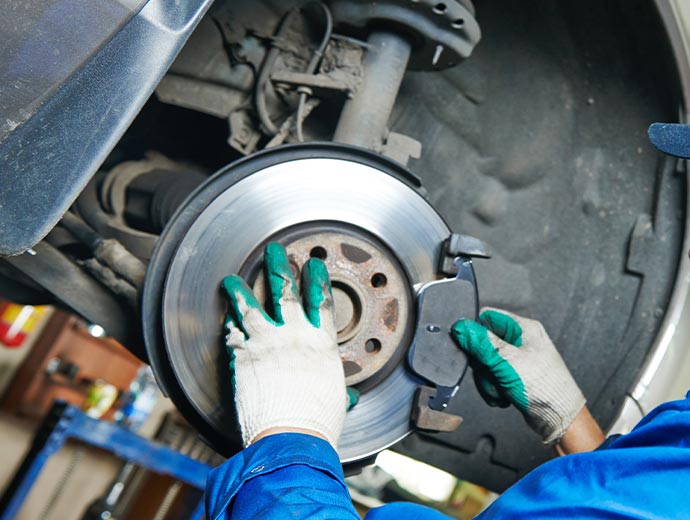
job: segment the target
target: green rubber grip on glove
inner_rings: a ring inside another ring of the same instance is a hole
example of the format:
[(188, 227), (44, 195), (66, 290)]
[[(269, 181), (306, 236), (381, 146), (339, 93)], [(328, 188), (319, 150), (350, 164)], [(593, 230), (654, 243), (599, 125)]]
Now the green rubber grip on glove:
[[(500, 390), (521, 412), (526, 412), (529, 404), (524, 384), (515, 370), (499, 353), (490, 340), (486, 327), (481, 324), (468, 320), (462, 320), (454, 324), (451, 332), (460, 347), (469, 357), (477, 362), (487, 371), (496, 382)], [(480, 320), (493, 330), (497, 331), (498, 336), (517, 347), (522, 346), (521, 327), (510, 317), (494, 311), (486, 311), (480, 316)]]
[(497, 311), (492, 310), (488, 310), (481, 313), (480, 318), (480, 322), (486, 328), (491, 331), (503, 340), (517, 347), (522, 346), (522, 329), (518, 323), (511, 317)]

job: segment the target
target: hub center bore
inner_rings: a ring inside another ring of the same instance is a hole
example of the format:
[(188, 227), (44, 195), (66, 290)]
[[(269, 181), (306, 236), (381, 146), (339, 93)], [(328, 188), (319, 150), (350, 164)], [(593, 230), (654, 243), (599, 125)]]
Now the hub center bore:
[[(355, 329), (361, 315), (361, 302), (354, 300), (352, 296), (343, 288), (333, 285), (332, 291), (336, 315), (336, 330), (338, 331), (339, 341), (342, 341), (342, 337), (345, 333), (346, 329), (351, 330)], [(359, 309), (359, 315), (355, 312)]]
[[(297, 280), (299, 280), (302, 267), (312, 257), (320, 258), (326, 265), (332, 281), (339, 349), (348, 385), (358, 385), (359, 390), (366, 390), (374, 386), (389, 374), (402, 358), (409, 342), (411, 298), (406, 275), (399, 264), (386, 247), (362, 230), (350, 229), (338, 224), (310, 223), (297, 229), (287, 230), (272, 238), (285, 246)], [(253, 255), (252, 269), (256, 277), (254, 289), (261, 301), (265, 301), (265, 281), (263, 276), (259, 276), (256, 259), (260, 255)]]

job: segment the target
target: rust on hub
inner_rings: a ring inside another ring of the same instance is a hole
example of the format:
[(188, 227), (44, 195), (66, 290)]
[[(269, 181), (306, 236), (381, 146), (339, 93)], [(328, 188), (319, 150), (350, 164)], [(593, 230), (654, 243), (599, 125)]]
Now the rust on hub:
[[(390, 372), (402, 358), (407, 347), (411, 299), (406, 276), (395, 260), (391, 259), (382, 248), (369, 241), (346, 232), (327, 231), (299, 237), (284, 244), (298, 281), (302, 267), (310, 257), (321, 258), (326, 265), (332, 282), (340, 356), (343, 362), (347, 385), (373, 386)], [(261, 302), (265, 297), (265, 280), (260, 275), (253, 287)]]

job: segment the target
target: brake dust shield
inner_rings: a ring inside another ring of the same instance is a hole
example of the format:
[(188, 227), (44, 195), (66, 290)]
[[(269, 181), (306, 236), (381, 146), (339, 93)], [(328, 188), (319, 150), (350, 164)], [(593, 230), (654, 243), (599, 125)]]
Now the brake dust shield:
[(451, 233), (442, 219), (418, 192), (418, 180), (400, 166), (378, 155), (340, 145), (324, 143), (284, 147), (252, 156), (228, 166), (206, 182), (181, 206), (162, 236), (150, 263), (142, 301), (148, 355), (162, 389), (219, 452), (230, 455), (241, 447), (234, 416), (233, 401), (223, 327), (226, 305), (219, 286), (223, 277), (237, 272), (246, 278), (260, 296), (264, 291), (261, 269), (263, 246), (273, 239), (285, 245), (295, 274), (311, 255), (324, 259), (333, 280), (339, 345), (348, 384), (361, 390), (361, 401), (347, 415), (338, 450), (342, 463), (361, 461), (398, 441), (410, 432), (410, 414), (417, 381), (406, 369), (403, 359), (414, 331), (414, 285), (435, 279), (441, 242)]

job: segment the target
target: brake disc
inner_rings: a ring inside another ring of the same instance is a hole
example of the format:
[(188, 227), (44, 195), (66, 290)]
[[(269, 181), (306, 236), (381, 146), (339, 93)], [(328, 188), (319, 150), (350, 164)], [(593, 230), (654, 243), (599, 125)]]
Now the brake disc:
[(219, 451), (229, 455), (241, 446), (236, 430), (227, 354), (223, 345), (225, 304), (219, 289), (223, 277), (237, 272), (250, 280), (259, 295), (264, 291), (260, 271), (263, 246), (273, 239), (285, 245), (295, 273), (311, 255), (323, 258), (333, 279), (339, 343), (348, 383), (362, 390), (360, 402), (348, 413), (338, 449), (342, 463), (359, 461), (395, 443), (409, 433), (413, 394), (419, 382), (405, 369), (403, 358), (411, 340), (414, 306), (412, 286), (435, 279), (441, 242), (450, 234), (448, 226), (419, 192), (418, 180), (399, 165), (377, 155), (341, 145), (324, 143), (285, 147), (252, 156), (223, 169), (188, 198), (163, 233), (150, 264), (142, 300), (146, 342), (151, 363), (162, 387), (182, 412)]

